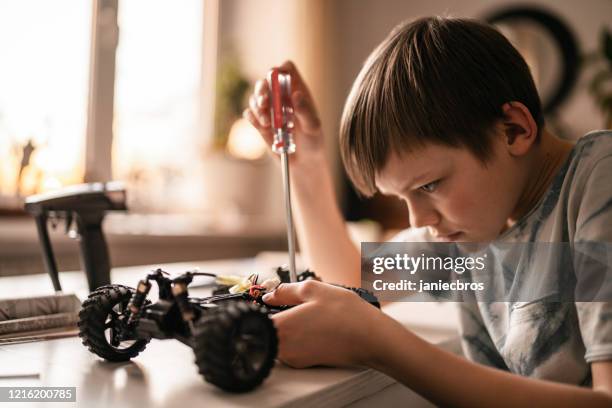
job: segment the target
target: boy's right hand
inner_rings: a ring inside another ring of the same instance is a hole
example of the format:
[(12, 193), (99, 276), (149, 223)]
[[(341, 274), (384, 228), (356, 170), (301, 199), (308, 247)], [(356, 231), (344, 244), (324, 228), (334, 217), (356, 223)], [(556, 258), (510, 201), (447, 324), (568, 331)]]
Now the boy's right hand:
[[(296, 147), (296, 152), (290, 156), (290, 163), (292, 167), (299, 166), (303, 163), (307, 163), (309, 159), (320, 156), (324, 151), (323, 135), (321, 127), (321, 122), (311, 95), (295, 66), (290, 60), (278, 67), (281, 71), (289, 73), (291, 77), (291, 98), (294, 110), (294, 125), (293, 134)], [(249, 107), (243, 111), (243, 115), (259, 132), (271, 148), (273, 141), (273, 130), (270, 117), (270, 94), (266, 78), (256, 81), (253, 94), (249, 97)]]

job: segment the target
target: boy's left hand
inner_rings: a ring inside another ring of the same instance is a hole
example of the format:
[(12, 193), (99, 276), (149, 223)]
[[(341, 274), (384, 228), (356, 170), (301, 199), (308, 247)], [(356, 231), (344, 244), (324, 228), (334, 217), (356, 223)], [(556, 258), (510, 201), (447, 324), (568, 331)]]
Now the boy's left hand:
[(272, 317), (278, 333), (279, 343), (279, 359), (291, 366), (300, 368), (317, 365), (338, 366), (370, 365), (375, 356), (382, 338), (384, 338), (383, 327), (384, 320), (391, 320), (378, 309), (364, 301), (355, 293), (349, 290), (313, 280), (297, 283), (282, 284), (275, 291), (264, 296), (263, 301), (271, 306), (290, 305), (297, 305), (292, 308), (276, 314)]

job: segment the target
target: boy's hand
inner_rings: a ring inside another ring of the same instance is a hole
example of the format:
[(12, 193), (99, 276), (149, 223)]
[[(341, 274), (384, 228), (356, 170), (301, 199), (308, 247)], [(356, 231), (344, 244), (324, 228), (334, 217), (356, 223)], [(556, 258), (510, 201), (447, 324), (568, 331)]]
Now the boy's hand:
[(317, 365), (340, 366), (370, 365), (379, 349), (385, 321), (390, 319), (379, 310), (363, 300), (356, 294), (349, 290), (313, 280), (297, 283), (282, 284), (273, 292), (264, 296), (263, 301), (271, 306), (290, 305), (298, 305), (290, 309), (276, 314), (272, 318), (277, 329), (279, 341), (279, 359), (293, 367), (300, 368)]
[[(290, 156), (290, 163), (294, 166), (307, 160), (313, 155), (320, 155), (323, 151), (323, 137), (320, 120), (312, 97), (295, 66), (290, 60), (280, 65), (279, 70), (291, 74), (292, 99), (295, 119), (294, 132), (294, 140), (297, 146), (296, 153)], [(266, 78), (256, 81), (253, 94), (249, 97), (249, 107), (243, 111), (243, 115), (259, 132), (270, 147), (273, 142), (273, 132), (270, 119), (270, 94)]]

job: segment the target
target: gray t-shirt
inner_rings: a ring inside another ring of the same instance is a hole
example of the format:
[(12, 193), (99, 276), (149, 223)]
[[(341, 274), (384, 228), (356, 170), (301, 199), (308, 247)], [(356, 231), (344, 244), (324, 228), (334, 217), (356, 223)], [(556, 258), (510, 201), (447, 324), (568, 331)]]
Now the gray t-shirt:
[[(526, 376), (586, 386), (591, 383), (590, 362), (612, 360), (612, 306), (611, 297), (606, 297), (604, 301), (591, 302), (577, 301), (548, 301), (544, 298), (521, 302), (459, 302), (460, 330), (464, 354), (471, 360)], [(494, 243), (565, 243), (572, 247), (598, 242), (596, 256), (602, 258), (601, 264), (612, 265), (612, 209), (612, 131), (599, 131), (589, 133), (577, 142), (567, 160), (538, 204), (516, 224), (501, 235)], [(529, 259), (519, 267), (504, 272), (504, 284), (510, 286), (527, 278), (561, 280), (563, 276), (580, 274), (590, 267), (584, 259), (591, 259), (591, 254), (580, 261), (573, 258), (566, 262), (542, 262), (538, 259)], [(425, 228), (407, 230), (396, 237), (394, 241), (428, 242), (434, 240)], [(541, 252), (535, 251), (527, 256), (540, 257)]]

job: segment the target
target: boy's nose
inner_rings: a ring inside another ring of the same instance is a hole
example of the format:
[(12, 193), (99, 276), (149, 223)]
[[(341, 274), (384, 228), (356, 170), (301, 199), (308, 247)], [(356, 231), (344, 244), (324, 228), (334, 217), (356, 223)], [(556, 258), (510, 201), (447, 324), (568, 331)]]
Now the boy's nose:
[(437, 225), (440, 221), (440, 214), (433, 208), (420, 205), (411, 204), (410, 202), (407, 202), (408, 211), (410, 227), (419, 228), (427, 226), (433, 226)]

